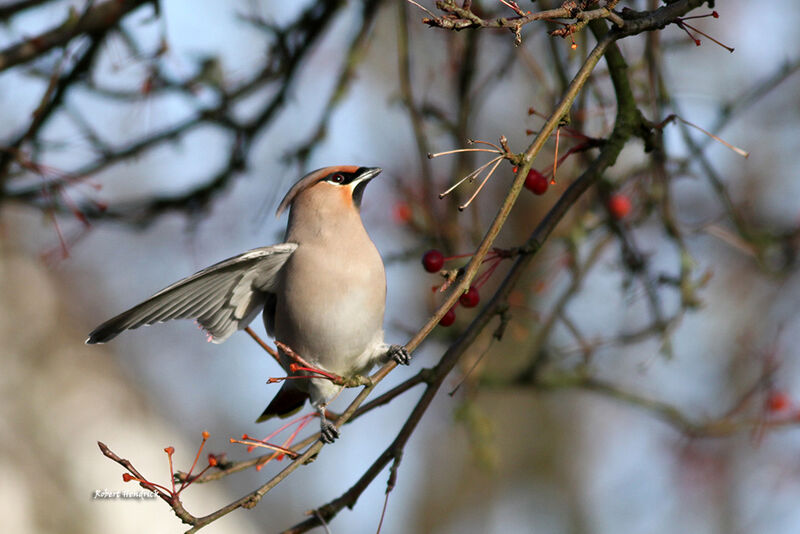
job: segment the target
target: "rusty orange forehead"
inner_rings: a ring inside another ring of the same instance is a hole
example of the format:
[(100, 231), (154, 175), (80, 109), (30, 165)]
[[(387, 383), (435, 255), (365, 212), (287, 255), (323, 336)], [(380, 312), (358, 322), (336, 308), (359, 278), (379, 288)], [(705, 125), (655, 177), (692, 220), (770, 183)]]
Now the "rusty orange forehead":
[(352, 165), (342, 165), (338, 166), (331, 166), (315, 170), (300, 178), (289, 190), (284, 197), (276, 211), (276, 216), (280, 216), (292, 203), (301, 192), (309, 188), (331, 174), (336, 172), (349, 173), (355, 173), (360, 167)]
[(319, 169), (319, 171), (323, 171), (323, 175), (328, 175), (337, 172), (347, 173), (349, 174), (357, 172), (360, 167), (352, 165), (341, 165), (339, 166), (332, 166)]

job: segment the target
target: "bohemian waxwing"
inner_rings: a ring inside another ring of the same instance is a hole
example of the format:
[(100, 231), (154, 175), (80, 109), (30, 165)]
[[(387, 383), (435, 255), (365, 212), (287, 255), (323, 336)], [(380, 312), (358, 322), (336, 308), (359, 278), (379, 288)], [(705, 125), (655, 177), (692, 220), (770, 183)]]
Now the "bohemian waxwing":
[[(317, 170), (301, 178), (288, 192), (277, 209), (276, 216), (289, 208), (289, 218), (284, 243), (255, 249), (213, 265), (167, 287), (140, 304), (103, 323), (90, 333), (86, 344), (107, 342), (123, 331), (173, 319), (193, 318), (206, 330), (213, 342), (221, 343), (236, 331), (246, 328), (260, 310), (268, 333), (317, 368), (344, 377), (367, 373), (375, 364), (393, 360), (408, 365), (409, 357), (403, 346), (384, 344), (383, 322), (386, 293), (384, 265), (361, 220), (359, 207), (366, 184), (381, 172), (380, 168), (335, 166)], [(308, 397), (320, 416), (322, 441), (330, 443), (338, 436), (338, 429), (325, 418), (325, 406), (342, 388), (323, 377), (283, 380), (282, 387), (258, 419), (263, 421), (276, 415), (284, 417), (300, 409)], [(292, 359), (280, 350), (281, 364), (288, 373)]]

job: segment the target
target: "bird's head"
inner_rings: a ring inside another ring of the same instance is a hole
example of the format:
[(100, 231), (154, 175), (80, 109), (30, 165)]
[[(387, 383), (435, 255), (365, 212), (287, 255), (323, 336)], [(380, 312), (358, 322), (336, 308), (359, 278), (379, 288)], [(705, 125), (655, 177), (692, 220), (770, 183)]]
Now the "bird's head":
[(330, 166), (313, 171), (298, 180), (286, 194), (276, 211), (276, 216), (280, 216), (285, 210), (297, 204), (309, 204), (316, 208), (325, 206), (330, 208), (350, 211), (359, 209), (364, 189), (369, 181), (378, 175), (383, 169), (374, 167), (340, 166)]
[(332, 166), (313, 171), (300, 179), (287, 193), (277, 209), (277, 217), (285, 210), (290, 209), (287, 237), (297, 242), (320, 237), (339, 237), (355, 231), (363, 231), (359, 209), (364, 189), (369, 181), (380, 173), (382, 169), (376, 167)]

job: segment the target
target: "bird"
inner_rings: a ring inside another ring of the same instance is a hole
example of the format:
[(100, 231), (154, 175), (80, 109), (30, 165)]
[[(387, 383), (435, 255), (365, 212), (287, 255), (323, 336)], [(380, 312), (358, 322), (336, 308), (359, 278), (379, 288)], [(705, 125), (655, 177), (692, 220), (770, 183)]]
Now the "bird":
[[(289, 210), (284, 243), (253, 249), (215, 264), (170, 285), (139, 304), (101, 324), (89, 334), (86, 344), (105, 343), (124, 331), (174, 319), (195, 319), (214, 343), (222, 343), (238, 330), (245, 329), (261, 311), (267, 333), (317, 369), (343, 377), (366, 374), (374, 365), (392, 360), (404, 365), (411, 363), (409, 353), (403, 346), (385, 344), (383, 326), (386, 298), (386, 279), (383, 260), (365, 228), (359, 211), (366, 185), (381, 172), (382, 168), (346, 165), (321, 168), (306, 174), (291, 187), (277, 208), (276, 217)], [(257, 420), (261, 422), (276, 416), (286, 417), (300, 410), (308, 399), (320, 418), (320, 440), (330, 444), (340, 435), (336, 426), (326, 418), (326, 405), (341, 392), (342, 386), (315, 373), (295, 369), (293, 355), (279, 348), (279, 361), (288, 374), (278, 392)]]

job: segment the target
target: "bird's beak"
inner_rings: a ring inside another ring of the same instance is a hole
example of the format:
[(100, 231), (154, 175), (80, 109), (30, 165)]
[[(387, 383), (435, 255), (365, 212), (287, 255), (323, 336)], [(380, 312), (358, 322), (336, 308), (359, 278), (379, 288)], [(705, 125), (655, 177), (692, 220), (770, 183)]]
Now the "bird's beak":
[(351, 182), (354, 186), (363, 183), (367, 182), (375, 177), (382, 172), (382, 169), (378, 167), (370, 168), (363, 167), (359, 169), (360, 173), (358, 177)]
[(365, 187), (368, 183), (382, 171), (382, 169), (377, 167), (372, 168), (360, 168), (358, 176), (351, 182), (353, 202), (356, 208), (360, 207), (361, 201)]

